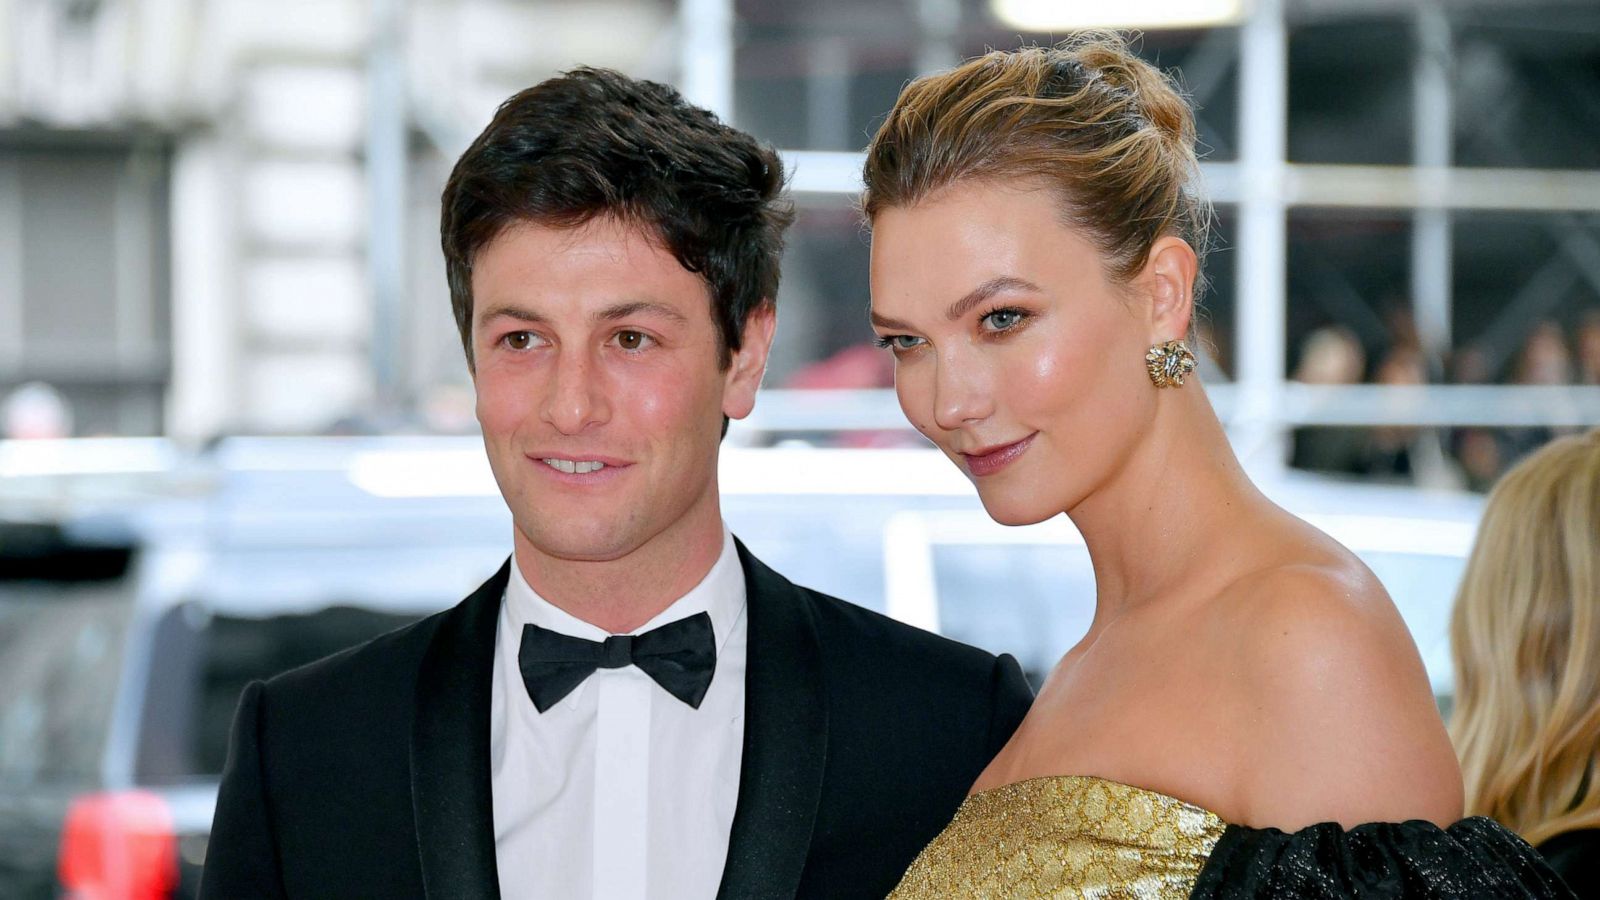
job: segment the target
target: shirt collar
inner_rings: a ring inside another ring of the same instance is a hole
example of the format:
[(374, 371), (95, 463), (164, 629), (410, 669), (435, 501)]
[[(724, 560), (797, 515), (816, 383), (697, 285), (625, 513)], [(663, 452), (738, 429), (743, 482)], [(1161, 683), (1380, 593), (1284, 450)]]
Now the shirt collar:
[[(745, 579), (731, 533), (724, 524), (722, 548), (716, 562), (698, 584), (651, 619), (629, 633), (638, 634), (703, 611), (708, 613), (712, 621), (715, 641), (720, 654), (742, 613), (746, 602)], [(505, 605), (514, 633), (520, 635), (523, 625), (532, 624), (566, 635), (600, 642), (609, 636), (608, 632), (565, 611), (536, 593), (521, 574), (514, 552), (505, 595)]]

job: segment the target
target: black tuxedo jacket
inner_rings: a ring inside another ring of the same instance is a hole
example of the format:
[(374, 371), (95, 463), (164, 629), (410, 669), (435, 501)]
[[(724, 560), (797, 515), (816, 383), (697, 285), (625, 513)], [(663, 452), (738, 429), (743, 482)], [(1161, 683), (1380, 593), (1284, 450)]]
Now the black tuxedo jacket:
[[(509, 570), (505, 567), (455, 608), (245, 690), (237, 712), (202, 879), (201, 897), (490, 898), (499, 897), (488, 758), (490, 691), (498, 613)], [(919, 630), (787, 581), (740, 546), (747, 587), (748, 651), (745, 730), (739, 792), (719, 898), (868, 898), (882, 900), (921, 848), (948, 822), (971, 784), (1016, 728), (1032, 699), (1017, 663)]]

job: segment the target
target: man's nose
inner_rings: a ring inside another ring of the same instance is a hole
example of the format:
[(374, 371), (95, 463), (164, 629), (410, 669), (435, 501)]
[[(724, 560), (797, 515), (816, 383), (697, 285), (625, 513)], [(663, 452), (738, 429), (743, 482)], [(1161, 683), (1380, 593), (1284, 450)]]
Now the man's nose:
[(562, 434), (578, 434), (590, 426), (605, 421), (609, 416), (609, 406), (600, 372), (589, 355), (579, 352), (563, 351), (558, 354), (542, 405), (541, 418)]

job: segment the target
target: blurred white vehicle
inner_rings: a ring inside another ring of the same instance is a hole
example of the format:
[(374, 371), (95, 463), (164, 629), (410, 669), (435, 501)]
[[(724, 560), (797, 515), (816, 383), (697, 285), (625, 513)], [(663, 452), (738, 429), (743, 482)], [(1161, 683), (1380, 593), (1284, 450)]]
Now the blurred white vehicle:
[[(192, 896), (198, 879), (234, 706), (242, 686), (447, 607), (491, 574), (508, 553), (511, 524), (476, 438), (355, 438), (351, 439), (231, 439), (191, 457), (160, 441), (0, 443), (0, 524), (0, 588), (0, 888), (0, 897), (50, 897), (66, 890), (121, 896)], [(1014, 653), (1035, 683), (1086, 629), (1093, 606), (1093, 577), (1082, 541), (1064, 518), (1028, 528), (1004, 528), (988, 520), (964, 476), (932, 449), (868, 450), (726, 447), (720, 475), (726, 520), (755, 553), (794, 580), (993, 651)], [(1387, 584), (1419, 643), (1437, 694), (1447, 703), (1451, 683), (1446, 625), (1452, 597), (1481, 507), (1479, 497), (1330, 481), (1294, 473), (1263, 485), (1270, 495), (1358, 552)]]

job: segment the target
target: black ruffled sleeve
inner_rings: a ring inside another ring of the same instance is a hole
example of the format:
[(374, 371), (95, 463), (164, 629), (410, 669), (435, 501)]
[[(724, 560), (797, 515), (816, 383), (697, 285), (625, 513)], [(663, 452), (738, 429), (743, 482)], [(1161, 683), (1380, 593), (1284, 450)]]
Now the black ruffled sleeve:
[(1192, 891), (1190, 900), (1262, 900), (1282, 898), (1317, 900), (1338, 898), (1428, 900), (1517, 900), (1521, 898), (1576, 898), (1531, 846), (1491, 819), (1473, 816), (1443, 829), (1424, 821), (1363, 824), (1347, 831), (1331, 822), (1290, 833), (1230, 825), (1215, 846)]

